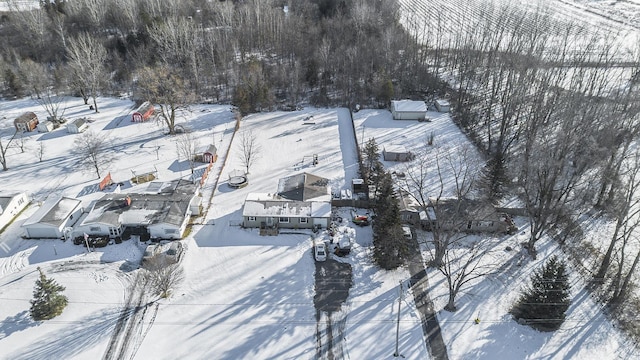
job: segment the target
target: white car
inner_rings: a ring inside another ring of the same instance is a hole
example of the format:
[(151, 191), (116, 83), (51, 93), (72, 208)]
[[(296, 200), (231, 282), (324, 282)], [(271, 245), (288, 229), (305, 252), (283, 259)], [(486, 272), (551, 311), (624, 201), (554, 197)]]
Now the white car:
[(403, 225), (402, 227), (403, 235), (405, 238), (411, 240), (413, 236), (412, 233), (411, 229), (409, 226), (405, 226)]
[(326, 261), (327, 259), (327, 254), (326, 247), (323, 241), (322, 243), (317, 243), (314, 247), (314, 256), (316, 261)]

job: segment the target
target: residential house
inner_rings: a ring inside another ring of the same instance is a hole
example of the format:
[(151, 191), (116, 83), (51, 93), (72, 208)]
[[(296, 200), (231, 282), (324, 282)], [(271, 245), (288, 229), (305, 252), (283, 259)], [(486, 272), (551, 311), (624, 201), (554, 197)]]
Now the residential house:
[(428, 219), (426, 211), (422, 208), (416, 199), (412, 197), (409, 193), (403, 190), (396, 190), (396, 195), (397, 193), (401, 222), (421, 227), (428, 224)]
[(430, 229), (436, 227), (445, 230), (455, 230), (463, 232), (481, 232), (504, 233), (514, 233), (517, 229), (511, 217), (507, 214), (499, 212), (489, 203), (481, 200), (465, 199), (448, 198), (444, 199), (431, 199), (426, 210), (429, 221), (424, 227)]
[(27, 194), (23, 192), (18, 193), (0, 193), (0, 231), (11, 222), (29, 203), (29, 199)]
[(80, 200), (67, 197), (54, 197), (46, 200), (38, 210), (25, 221), (22, 226), (25, 229), (25, 238), (50, 238), (54, 239), (67, 238), (72, 227), (80, 218), (83, 212)]
[(132, 193), (115, 193), (107, 194), (93, 203), (89, 212), (74, 232), (76, 236), (84, 234), (114, 238), (121, 236), (126, 228), (136, 229), (137, 234), (141, 230), (156, 239), (178, 239), (182, 238), (191, 215), (199, 213), (200, 197), (196, 195), (196, 185), (184, 180), (177, 180), (168, 183), (152, 182), (147, 186), (146, 192)]
[(14, 125), (17, 132), (28, 132), (32, 131), (36, 128), (39, 123), (38, 119), (35, 113), (31, 112), (25, 112), (14, 120)]
[(243, 226), (248, 228), (275, 229), (287, 228), (300, 229), (327, 228), (331, 217), (331, 194), (328, 179), (307, 173), (303, 173), (280, 179), (278, 186), (278, 191), (274, 193), (254, 193), (248, 194), (243, 207)]
[(427, 109), (426, 105), (424, 101), (400, 100), (392, 100), (390, 109), (394, 120), (413, 120), (424, 121), (426, 117), (426, 113)]

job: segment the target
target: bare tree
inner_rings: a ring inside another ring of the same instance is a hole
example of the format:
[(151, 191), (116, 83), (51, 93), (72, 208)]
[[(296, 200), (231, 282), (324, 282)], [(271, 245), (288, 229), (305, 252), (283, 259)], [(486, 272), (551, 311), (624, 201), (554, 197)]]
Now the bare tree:
[(186, 87), (183, 79), (167, 65), (161, 65), (160, 67), (154, 68), (147, 67), (141, 70), (139, 74), (138, 86), (140, 91), (139, 97), (146, 99), (152, 103), (157, 104), (160, 109), (158, 116), (168, 128), (168, 133), (172, 135), (176, 133), (176, 116), (178, 111), (185, 109), (193, 102), (193, 93)]
[(3, 143), (1, 135), (0, 138), (0, 163), (2, 166), (3, 171), (7, 171), (8, 170), (7, 161), (7, 152), (16, 136), (17, 132), (16, 132), (12, 134), (6, 142), (7, 143)]
[(239, 151), (240, 149), (239, 155), (238, 155), (242, 164), (245, 167), (247, 175), (249, 173), (250, 167), (254, 165), (256, 161), (260, 156), (261, 146), (258, 141), (257, 136), (250, 130), (243, 130), (240, 136)]
[(23, 132), (16, 132), (16, 136), (15, 134), (16, 139), (14, 140), (15, 144), (15, 148), (16, 147), (21, 151), (19, 152), (24, 153), (27, 148), (26, 140)]
[(74, 152), (79, 158), (79, 165), (85, 169), (94, 171), (98, 179), (101, 178), (101, 172), (113, 161), (114, 157), (108, 150), (109, 144), (109, 140), (102, 135), (94, 133), (89, 130), (79, 135), (74, 142)]
[(186, 131), (182, 134), (178, 134), (176, 138), (176, 144), (177, 154), (179, 158), (184, 158), (188, 161), (191, 172), (192, 175), (195, 169), (196, 157), (199, 145), (197, 139), (196, 141), (190, 131)]
[(107, 52), (105, 48), (96, 38), (84, 33), (69, 40), (68, 54), (71, 66), (78, 81), (75, 83), (79, 84), (81, 91), (85, 91), (93, 98), (93, 106), (96, 113), (99, 111), (97, 103), (97, 98), (101, 83), (105, 78), (104, 64), (107, 58)]
[(484, 261), (484, 258), (488, 251), (482, 249), (478, 243), (473, 243), (470, 248), (461, 246), (451, 247), (446, 250), (442, 264), (438, 269), (446, 278), (448, 289), (448, 301), (445, 309), (452, 312), (456, 311), (457, 307), (455, 301), (460, 291), (470, 282), (478, 278), (485, 276), (495, 269), (495, 263)]
[(162, 298), (166, 298), (170, 296), (172, 291), (184, 278), (184, 272), (179, 263), (172, 263), (168, 262), (164, 254), (157, 254), (148, 260), (148, 262), (145, 266), (146, 270), (146, 277), (155, 294)]
[(42, 163), (46, 149), (45, 145), (43, 141), (39, 141), (36, 150), (36, 155), (40, 163), (41, 161)]

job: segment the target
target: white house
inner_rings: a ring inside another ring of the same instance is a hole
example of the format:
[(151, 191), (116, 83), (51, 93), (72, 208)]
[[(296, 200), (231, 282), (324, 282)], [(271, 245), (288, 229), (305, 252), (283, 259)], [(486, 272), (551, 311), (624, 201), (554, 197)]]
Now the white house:
[(391, 101), (391, 112), (394, 120), (416, 120), (421, 121), (425, 120), (426, 116), (427, 107), (425, 101), (399, 100)]
[(80, 118), (72, 121), (67, 124), (67, 131), (70, 133), (80, 133), (84, 131), (88, 128), (88, 125), (85, 119)]
[(440, 99), (435, 101), (435, 105), (436, 109), (440, 112), (449, 112), (450, 110), (450, 103), (446, 100)]
[(29, 203), (29, 199), (27, 194), (23, 192), (20, 193), (0, 194), (0, 231), (16, 217)]
[(72, 227), (78, 220), (81, 216), (83, 211), (80, 200), (67, 197), (54, 197), (46, 200), (42, 205), (22, 226), (25, 231), (25, 237), (30, 238), (52, 238), (59, 239), (65, 237), (66, 229)]

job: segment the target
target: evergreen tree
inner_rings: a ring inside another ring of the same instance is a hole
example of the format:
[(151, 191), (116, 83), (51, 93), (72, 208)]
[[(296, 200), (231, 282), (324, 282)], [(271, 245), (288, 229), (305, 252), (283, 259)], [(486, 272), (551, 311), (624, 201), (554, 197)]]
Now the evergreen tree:
[(370, 138), (364, 146), (363, 152), (364, 174), (362, 174), (365, 180), (367, 180), (369, 184), (373, 184), (372, 179), (377, 166), (382, 167), (379, 158), (379, 147), (376, 142), (374, 138)]
[(32, 318), (37, 321), (51, 319), (61, 314), (66, 306), (68, 301), (66, 297), (60, 293), (65, 290), (65, 287), (58, 284), (52, 279), (46, 277), (42, 270), (38, 267), (40, 277), (36, 282), (33, 294), (34, 299), (30, 301), (31, 305), (30, 312)]
[(378, 196), (375, 201), (374, 208), (376, 216), (373, 226), (374, 236), (374, 259), (379, 266), (384, 269), (394, 269), (402, 265), (408, 256), (409, 245), (407, 240), (403, 235), (401, 226), (400, 211), (397, 198), (394, 191), (392, 178), (389, 173), (385, 173), (381, 178), (378, 192)]
[(531, 285), (525, 289), (519, 300), (511, 311), (511, 314), (519, 321), (527, 324), (536, 329), (543, 331), (552, 331), (558, 329), (561, 325), (565, 318), (565, 314), (571, 303), (570, 294), (570, 288), (565, 263), (561, 261), (554, 255), (538, 270), (532, 276), (531, 281)]

